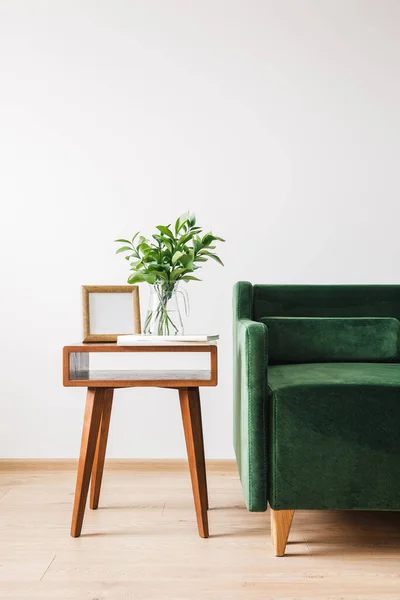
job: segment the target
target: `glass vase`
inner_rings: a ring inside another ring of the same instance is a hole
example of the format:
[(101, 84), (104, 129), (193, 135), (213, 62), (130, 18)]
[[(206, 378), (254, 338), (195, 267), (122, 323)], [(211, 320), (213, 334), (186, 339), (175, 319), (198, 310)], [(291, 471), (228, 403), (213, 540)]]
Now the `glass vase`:
[(179, 289), (179, 283), (157, 282), (151, 288), (148, 310), (146, 316), (143, 333), (146, 335), (182, 335), (184, 331), (183, 323), (178, 300), (178, 294), (180, 294), (184, 301), (185, 311), (186, 316), (188, 316), (188, 300), (186, 291)]

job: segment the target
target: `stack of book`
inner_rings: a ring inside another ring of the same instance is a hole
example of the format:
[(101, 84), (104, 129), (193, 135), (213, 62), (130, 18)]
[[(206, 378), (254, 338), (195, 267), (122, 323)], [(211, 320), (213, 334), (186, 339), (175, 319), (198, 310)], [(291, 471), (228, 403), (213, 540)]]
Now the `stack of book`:
[(155, 335), (133, 334), (127, 335), (119, 335), (117, 338), (117, 344), (126, 346), (147, 344), (150, 345), (168, 345), (175, 344), (179, 345), (192, 344), (208, 344), (216, 341), (219, 339), (219, 335), (198, 334), (176, 335)]

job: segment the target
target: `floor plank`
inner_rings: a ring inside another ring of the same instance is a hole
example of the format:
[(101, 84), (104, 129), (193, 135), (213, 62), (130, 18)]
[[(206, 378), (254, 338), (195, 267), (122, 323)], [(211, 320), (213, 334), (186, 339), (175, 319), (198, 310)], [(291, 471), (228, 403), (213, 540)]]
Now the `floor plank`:
[(99, 511), (87, 511), (82, 535), (78, 540), (69, 537), (75, 473), (67, 470), (0, 472), (0, 600), (30, 599), (69, 600), (73, 598), (104, 600), (165, 598), (169, 600), (231, 600), (276, 599), (377, 600), (398, 600), (400, 596), (400, 513), (374, 512), (296, 511), (285, 558), (274, 558), (270, 537), (270, 523), (265, 513), (250, 513), (245, 510), (238, 476), (232, 472), (213, 472), (209, 474), (210, 511), (209, 516), (211, 537), (207, 540), (198, 537), (188, 472), (109, 470), (105, 472)]

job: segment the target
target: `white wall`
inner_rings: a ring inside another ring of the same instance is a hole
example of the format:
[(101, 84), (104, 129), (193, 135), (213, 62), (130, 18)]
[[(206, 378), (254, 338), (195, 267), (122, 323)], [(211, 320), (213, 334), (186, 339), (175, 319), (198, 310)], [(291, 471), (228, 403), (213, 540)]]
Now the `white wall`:
[[(231, 457), (231, 287), (239, 278), (260, 282), (399, 282), (400, 39), (399, 32), (400, 4), (397, 0), (235, 0), (0, 0), (0, 68), (1, 332), (0, 457), (68, 457), (77, 456), (85, 391), (61, 387), (61, 347), (81, 338), (80, 284), (124, 284), (127, 274), (124, 260), (114, 256), (113, 238), (130, 236), (138, 229), (150, 233), (154, 225), (168, 222), (190, 207), (203, 225), (228, 239), (221, 254), (227, 266), (205, 265), (203, 282), (190, 285), (192, 315), (189, 330), (220, 331), (220, 386), (203, 392), (206, 447), (209, 457)], [(173, 390), (118, 391), (110, 442), (110, 457), (184, 457), (179, 411)]]

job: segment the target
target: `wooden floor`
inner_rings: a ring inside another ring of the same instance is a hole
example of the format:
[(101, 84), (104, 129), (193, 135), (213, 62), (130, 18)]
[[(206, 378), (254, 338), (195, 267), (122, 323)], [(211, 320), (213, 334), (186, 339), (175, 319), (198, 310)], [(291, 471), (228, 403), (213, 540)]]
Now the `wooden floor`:
[(71, 539), (69, 533), (75, 477), (74, 471), (17, 471), (0, 471), (0, 599), (77, 600), (127, 599), (154, 600), (246, 600), (291, 599), (362, 600), (400, 599), (400, 513), (299, 512), (295, 515), (285, 558), (274, 558), (271, 545), (269, 517), (263, 513), (248, 513), (244, 507), (238, 476), (233, 472), (210, 472), (209, 477), (210, 513), (210, 538), (205, 540), (198, 537), (188, 472), (106, 470), (99, 511), (87, 511), (81, 539)]

